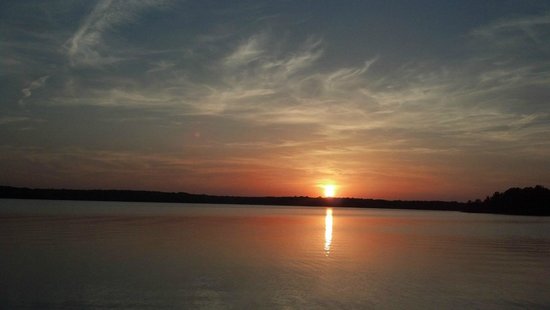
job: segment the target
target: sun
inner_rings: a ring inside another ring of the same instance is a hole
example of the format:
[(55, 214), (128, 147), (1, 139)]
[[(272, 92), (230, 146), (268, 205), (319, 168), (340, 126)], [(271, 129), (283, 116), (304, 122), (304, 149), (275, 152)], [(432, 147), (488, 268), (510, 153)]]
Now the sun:
[(330, 198), (335, 197), (336, 191), (336, 186), (333, 184), (326, 184), (321, 186), (323, 189), (323, 196), (327, 198)]

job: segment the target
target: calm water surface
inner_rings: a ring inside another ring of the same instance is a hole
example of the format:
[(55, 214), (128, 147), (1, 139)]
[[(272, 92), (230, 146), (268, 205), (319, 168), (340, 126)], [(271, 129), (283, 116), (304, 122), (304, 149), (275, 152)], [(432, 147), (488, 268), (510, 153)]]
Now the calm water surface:
[(456, 213), (450, 212), (377, 210), (355, 209), (142, 203), (10, 200), (0, 200), (0, 308), (15, 309), (167, 309), (463, 309), (467, 308), (498, 309), (550, 309), (550, 218)]

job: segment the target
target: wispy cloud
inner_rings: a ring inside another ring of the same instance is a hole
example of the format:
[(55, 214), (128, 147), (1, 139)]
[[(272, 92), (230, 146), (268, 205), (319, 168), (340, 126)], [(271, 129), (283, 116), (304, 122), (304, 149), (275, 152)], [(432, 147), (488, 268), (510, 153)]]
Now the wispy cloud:
[(105, 33), (122, 24), (131, 22), (136, 19), (142, 11), (151, 8), (164, 6), (168, 1), (162, 0), (131, 0), (127, 1), (105, 0), (100, 0), (88, 16), (83, 21), (76, 31), (66, 43), (67, 53), (73, 66), (90, 65), (88, 66), (108, 64), (120, 60), (120, 56), (113, 55), (105, 45), (104, 36)]
[(266, 39), (265, 35), (259, 34), (250, 38), (236, 48), (234, 52), (233, 52), (224, 59), (224, 65), (231, 67), (246, 65), (256, 60), (258, 60), (265, 51), (263, 46), (265, 43)]
[(33, 91), (44, 86), (49, 76), (47, 75), (39, 78), (31, 82), (27, 87), (22, 89), (21, 92), (23, 93), (23, 97), (19, 100), (19, 105), (24, 105), (25, 101), (25, 99), (31, 96)]
[(550, 25), (550, 13), (546, 12), (544, 15), (521, 17), (496, 21), (488, 25), (477, 28), (472, 33), (473, 36), (481, 37), (492, 41), (493, 44), (506, 45), (510, 45), (522, 43), (518, 41), (522, 36), (532, 40), (532, 42), (539, 44), (549, 44), (542, 37), (549, 34), (548, 29)]
[(0, 125), (4, 125), (9, 124), (22, 122), (29, 121), (30, 119), (29, 117), (13, 116), (3, 116), (5, 117), (0, 117)]
[[(437, 64), (410, 64), (392, 72), (382, 73), (370, 70), (384, 57), (369, 59), (357, 66), (327, 70), (323, 65), (324, 44), (322, 40), (309, 39), (296, 49), (284, 49), (282, 43), (274, 44), (274, 39), (262, 32), (242, 41), (225, 55), (211, 61), (211, 77), (205, 82), (200, 82), (179, 69), (175, 62), (160, 61), (150, 72), (156, 72), (171, 68), (170, 79), (143, 82), (135, 81), (131, 87), (113, 80), (110, 89), (98, 89), (80, 94), (79, 98), (67, 100), (59, 98), (58, 102), (64, 102), (149, 108), (167, 108), (182, 115), (208, 115), (240, 120), (255, 124), (283, 124), (295, 126), (303, 124), (316, 124), (316, 130), (327, 139), (349, 138), (350, 143), (364, 132), (381, 129), (388, 134), (397, 134), (396, 140), (408, 142), (391, 146), (405, 149), (434, 150), (463, 148), (470, 149), (488, 141), (520, 141), (535, 126), (544, 126), (541, 122), (528, 121), (544, 118), (544, 111), (538, 109), (517, 114), (513, 106), (532, 104), (533, 100), (518, 98), (518, 90), (544, 84), (549, 79), (547, 70), (534, 75), (536, 68), (514, 64), (492, 68), (480, 63), (475, 54), (454, 66), (441, 67)], [(523, 127), (510, 127), (509, 124), (521, 120), (525, 121)], [(509, 96), (510, 92), (515, 92), (515, 97)]]
[(151, 64), (151, 67), (148, 71), (147, 69), (147, 73), (152, 73), (166, 71), (172, 69), (176, 66), (176, 63), (163, 60), (160, 61), (156, 62), (155, 62)]

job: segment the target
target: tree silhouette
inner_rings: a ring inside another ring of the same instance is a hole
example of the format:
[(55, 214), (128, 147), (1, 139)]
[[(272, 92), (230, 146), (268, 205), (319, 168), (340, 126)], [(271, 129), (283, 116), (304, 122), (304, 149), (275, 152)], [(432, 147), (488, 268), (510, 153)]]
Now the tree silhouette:
[(496, 191), (492, 196), (488, 197), (482, 202), (478, 200), (474, 202), (469, 202), (465, 211), (474, 212), (495, 213), (525, 215), (550, 215), (550, 190), (540, 185), (534, 187), (516, 188), (518, 187), (511, 188), (502, 193)]

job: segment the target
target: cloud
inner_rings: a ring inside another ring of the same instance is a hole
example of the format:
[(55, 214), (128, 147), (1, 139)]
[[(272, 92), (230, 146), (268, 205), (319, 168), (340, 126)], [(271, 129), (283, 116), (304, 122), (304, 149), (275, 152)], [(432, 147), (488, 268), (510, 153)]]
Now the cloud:
[(550, 12), (540, 15), (535, 15), (497, 21), (476, 29), (471, 32), (468, 37), (471, 48), (477, 55), (472, 61), (476, 61), (486, 69), (489, 67), (525, 67), (529, 66), (536, 67), (544, 67), (549, 65), (548, 55), (550, 52)]
[(148, 71), (147, 69), (147, 73), (153, 73), (158, 72), (167, 71), (174, 68), (176, 65), (176, 63), (163, 60), (156, 62), (151, 64), (151, 67)]
[(324, 79), (324, 87), (328, 90), (333, 90), (338, 89), (343, 87), (346, 88), (351, 84), (357, 87), (356, 83), (361, 76), (377, 61), (377, 58), (366, 61), (363, 67), (357, 68), (343, 68), (335, 71), (327, 75)]
[(19, 105), (24, 105), (24, 100), (32, 95), (32, 91), (42, 87), (44, 86), (46, 82), (50, 75), (46, 75), (39, 78), (31, 82), (28, 87), (22, 89), (21, 92), (23, 93), (23, 97), (19, 100)]
[[(371, 58), (355, 66), (328, 69), (322, 57), (327, 46), (322, 40), (309, 38), (300, 46), (293, 48), (275, 40), (262, 31), (237, 44), (227, 54), (209, 60), (209, 66), (202, 67), (209, 78), (196, 79), (181, 67), (175, 59), (154, 62), (148, 73), (170, 70), (169, 78), (141, 79), (136, 77), (129, 85), (126, 79), (112, 79), (102, 87), (79, 92), (78, 98), (55, 98), (58, 103), (163, 109), (182, 115), (207, 115), (239, 120), (262, 126), (284, 124), (294, 126), (305, 124), (318, 124), (315, 130), (331, 139), (351, 138), (363, 132), (383, 128), (388, 133), (399, 133), (399, 139), (410, 141), (400, 147), (422, 149), (445, 148), (451, 138), (466, 147), (472, 143), (467, 140), (475, 136), (499, 140), (504, 137), (519, 139), (531, 124), (513, 129), (506, 125), (519, 119), (542, 119), (538, 109), (518, 115), (513, 109), (518, 103), (512, 100), (525, 100), (524, 105), (532, 104), (534, 100), (518, 97), (518, 89), (544, 84), (549, 74), (534, 74), (534, 67), (511, 64), (494, 68), (476, 59), (477, 53), (454, 66), (441, 67), (439, 63), (425, 64), (421, 63), (409, 64), (390, 72), (372, 71), (373, 67), (384, 61), (384, 57)], [(424, 132), (435, 132), (430, 137)]]
[[(244, 168), (236, 163), (240, 157), (249, 162), (266, 161), (265, 149), (287, 160), (288, 167), (297, 167), (312, 174), (330, 177), (331, 173), (356, 177), (360, 175), (378, 175), (387, 179), (391, 177), (408, 179), (424, 173), (436, 176), (461, 174), (450, 162), (460, 166), (469, 165), (490, 175), (491, 157), (507, 158), (519, 154), (531, 159), (550, 156), (550, 145), (540, 141), (550, 128), (548, 112), (544, 105), (544, 90), (536, 90), (549, 82), (550, 72), (540, 65), (548, 62), (544, 57), (501, 62), (504, 51), (498, 49), (488, 40), (470, 37), (479, 44), (454, 62), (411, 62), (387, 71), (381, 70), (387, 60), (383, 55), (345, 66), (333, 66), (325, 56), (331, 47), (330, 41), (310, 38), (297, 47), (260, 31), (237, 43), (223, 53), (216, 52), (194, 55), (194, 71), (189, 69), (188, 59), (168, 58), (144, 62), (150, 64), (143, 71), (156, 74), (127, 77), (112, 77), (79, 92), (76, 98), (58, 96), (54, 102), (66, 104), (82, 104), (109, 107), (145, 109), (189, 119), (201, 119), (207, 127), (225, 125), (208, 147), (230, 146), (212, 153), (224, 155), (227, 170)], [(212, 163), (221, 158), (214, 155), (212, 162), (205, 163), (203, 172), (223, 168)], [(292, 132), (281, 140), (271, 141), (280, 136), (276, 129), (282, 127)], [(251, 152), (246, 158), (231, 152), (244, 149)], [(235, 128), (246, 128), (246, 134), (231, 132)], [(209, 134), (202, 132), (200, 140), (208, 140)], [(373, 164), (365, 166), (365, 159), (370, 159)], [(289, 143), (296, 146), (289, 150)], [(516, 55), (507, 49), (509, 55)]]
[(548, 35), (550, 23), (550, 12), (546, 13), (541, 15), (516, 18), (497, 21), (485, 26), (480, 27), (471, 32), (473, 36), (480, 37), (490, 40), (495, 44), (506, 45), (518, 42), (519, 37), (526, 37), (538, 44), (546, 43), (541, 36)]
[(13, 123), (25, 122), (31, 120), (29, 117), (11, 116), (3, 116), (5, 117), (0, 117), (0, 125), (12, 124)]
[[(99, 87), (80, 91), (78, 98), (56, 97), (57, 103), (150, 108), (164, 108), (181, 115), (210, 115), (265, 125), (270, 124), (321, 124), (316, 128), (327, 137), (338, 139), (350, 134), (358, 134), (362, 131), (383, 128), (388, 132), (396, 132), (412, 143), (404, 146), (425, 148), (437, 138), (442, 143), (449, 143), (449, 136), (469, 146), (468, 138), (475, 136), (498, 139), (507, 135), (519, 140), (519, 132), (536, 125), (529, 123), (524, 127), (512, 129), (506, 124), (521, 119), (541, 119), (541, 107), (537, 105), (540, 100), (528, 96), (544, 96), (544, 89), (538, 95), (531, 89), (544, 85), (549, 81), (550, 73), (537, 66), (547, 60), (541, 58), (531, 62), (509, 62), (495, 65), (492, 60), (478, 57), (493, 44), (484, 40), (464, 58), (453, 63), (409, 63), (390, 71), (376, 70), (376, 66), (385, 64), (383, 55), (346, 67), (331, 67), (323, 57), (326, 49), (331, 47), (328, 42), (314, 38), (306, 39), (300, 47), (275, 39), (266, 32), (259, 32), (239, 42), (225, 54), (208, 53), (197, 59), (200, 72), (189, 72), (180, 59), (170, 58), (150, 62), (147, 73), (167, 72), (167, 76), (134, 77), (129, 85), (125, 78), (113, 79)], [(93, 29), (108, 29), (103, 24), (115, 25), (126, 18), (117, 17), (108, 22), (100, 20), (95, 12), (82, 27), (82, 33), (94, 33)], [(499, 26), (490, 25), (472, 32), (499, 35), (501, 27), (525, 26), (527, 18), (518, 22), (500, 22)], [(430, 137), (421, 134), (428, 131), (437, 132)], [(425, 141), (414, 138), (417, 132)], [(97, 10), (112, 10), (111, 6)]]
[(321, 40), (308, 39), (295, 50), (284, 50), (280, 47), (275, 46), (269, 36), (263, 32), (252, 36), (221, 59), (221, 65), (215, 68), (219, 77), (217, 83), (208, 85), (209, 92), (206, 97), (198, 98), (193, 105), (199, 113), (232, 115), (245, 117), (249, 114), (258, 113), (262, 110), (280, 107), (295, 101), (291, 87), (292, 83), (298, 83), (309, 76), (305, 71), (313, 68), (317, 60), (322, 56)]
[(260, 34), (253, 36), (237, 47), (234, 52), (227, 56), (223, 61), (226, 66), (232, 67), (246, 65), (260, 58), (264, 52), (264, 46), (266, 40), (265, 35)]
[(130, 0), (126, 1), (106, 0), (100, 0), (89, 15), (83, 21), (77, 30), (65, 44), (70, 61), (72, 66), (94, 66), (112, 63), (121, 59), (119, 56), (109, 55), (108, 49), (104, 45), (104, 37), (105, 33), (120, 25), (131, 22), (137, 19), (140, 12), (149, 8), (155, 8), (162, 7), (168, 2), (163, 0)]

